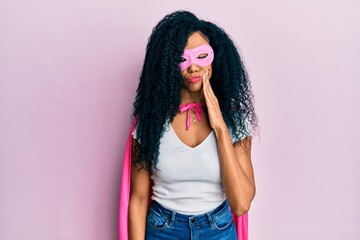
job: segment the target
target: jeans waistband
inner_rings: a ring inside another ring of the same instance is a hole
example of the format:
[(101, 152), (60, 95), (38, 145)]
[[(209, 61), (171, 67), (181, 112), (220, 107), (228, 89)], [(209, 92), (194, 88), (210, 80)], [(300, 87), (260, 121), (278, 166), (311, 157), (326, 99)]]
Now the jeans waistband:
[(221, 218), (221, 216), (225, 214), (229, 211), (230, 211), (228, 202), (229, 201), (225, 200), (219, 206), (209, 212), (197, 215), (187, 215), (179, 213), (175, 211), (173, 211), (164, 207), (157, 202), (153, 200), (151, 206), (155, 211), (159, 211), (162, 215), (166, 216), (173, 221), (174, 221), (187, 224), (196, 222), (200, 224), (203, 223), (207, 223), (213, 219)]

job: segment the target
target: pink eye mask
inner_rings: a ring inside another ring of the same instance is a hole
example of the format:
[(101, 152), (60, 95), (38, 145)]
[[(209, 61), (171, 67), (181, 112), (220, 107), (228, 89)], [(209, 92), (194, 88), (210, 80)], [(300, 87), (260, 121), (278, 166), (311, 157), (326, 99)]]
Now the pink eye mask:
[(211, 64), (214, 58), (214, 55), (213, 50), (209, 44), (203, 44), (195, 48), (189, 49), (185, 49), (182, 58), (186, 60), (182, 62), (181, 61), (180, 66), (181, 70), (184, 70), (191, 66), (192, 64), (196, 64), (200, 66), (206, 66)]

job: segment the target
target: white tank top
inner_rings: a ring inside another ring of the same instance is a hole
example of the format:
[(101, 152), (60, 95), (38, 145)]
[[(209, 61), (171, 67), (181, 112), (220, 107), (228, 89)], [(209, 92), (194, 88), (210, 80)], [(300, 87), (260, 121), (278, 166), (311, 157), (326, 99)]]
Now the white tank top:
[[(154, 181), (152, 199), (156, 201), (166, 208), (183, 214), (192, 215), (201, 214), (212, 210), (221, 204), (226, 199), (223, 187), (220, 171), (220, 165), (216, 137), (213, 129), (210, 133), (199, 145), (193, 148), (186, 145), (179, 139), (169, 122), (167, 120), (166, 128), (160, 142), (157, 170), (153, 168), (153, 173), (150, 178)], [(133, 135), (136, 140), (136, 128)]]

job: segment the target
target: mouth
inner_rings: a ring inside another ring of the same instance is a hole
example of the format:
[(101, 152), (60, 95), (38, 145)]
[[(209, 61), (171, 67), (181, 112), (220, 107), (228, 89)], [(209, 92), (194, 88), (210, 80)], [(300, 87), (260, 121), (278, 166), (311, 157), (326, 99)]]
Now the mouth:
[(201, 80), (203, 78), (201, 76), (197, 76), (195, 77), (191, 77), (187, 78), (187, 81), (191, 83), (195, 83)]

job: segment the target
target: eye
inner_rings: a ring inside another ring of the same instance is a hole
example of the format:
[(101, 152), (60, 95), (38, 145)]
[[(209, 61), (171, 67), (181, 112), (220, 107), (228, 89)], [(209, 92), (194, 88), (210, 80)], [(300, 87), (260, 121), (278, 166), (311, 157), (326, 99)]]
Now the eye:
[(183, 57), (181, 57), (180, 60), (180, 62), (185, 62), (187, 59)]
[(204, 53), (200, 54), (197, 58), (199, 59), (203, 59), (207, 57), (209, 55), (207, 53)]

